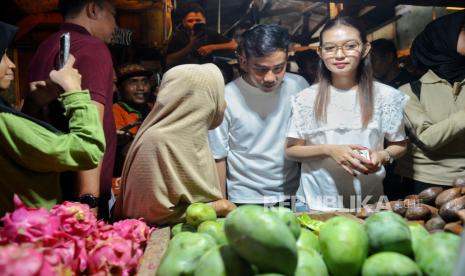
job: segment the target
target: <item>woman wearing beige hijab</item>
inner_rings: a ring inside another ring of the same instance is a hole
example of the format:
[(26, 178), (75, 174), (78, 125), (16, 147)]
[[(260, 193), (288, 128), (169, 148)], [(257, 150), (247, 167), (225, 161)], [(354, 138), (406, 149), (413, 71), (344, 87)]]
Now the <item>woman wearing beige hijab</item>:
[(220, 71), (214, 64), (196, 65), (190, 64), (175, 67), (167, 72), (162, 81), (155, 106), (142, 125), (128, 153), (123, 169), (121, 181), (121, 191), (116, 203), (114, 214), (116, 218), (136, 218), (143, 217), (147, 222), (159, 225), (176, 223), (181, 220), (188, 205), (195, 202), (211, 202), (218, 213), (225, 213), (234, 208), (233, 204), (223, 199), (214, 160), (208, 144), (207, 132), (221, 123), (226, 105), (224, 99), (224, 82)]

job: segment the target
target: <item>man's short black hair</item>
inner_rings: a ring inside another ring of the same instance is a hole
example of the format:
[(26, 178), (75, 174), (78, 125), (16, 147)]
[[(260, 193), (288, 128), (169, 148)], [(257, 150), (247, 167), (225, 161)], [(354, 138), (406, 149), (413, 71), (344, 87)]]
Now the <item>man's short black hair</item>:
[(276, 51), (280, 50), (288, 52), (288, 47), (290, 42), (290, 38), (287, 29), (275, 24), (261, 24), (253, 27), (243, 33), (240, 39), (239, 44), (239, 48), (238, 50), (240, 54), (244, 54), (246, 58), (251, 56), (255, 57), (262, 57), (267, 56), (271, 54)]
[(371, 46), (372, 50), (378, 52), (376, 53), (385, 54), (390, 53), (397, 57), (397, 49), (393, 41), (387, 39), (381, 38), (383, 39), (378, 39), (371, 42)]
[(205, 18), (206, 14), (205, 11), (200, 4), (199, 4), (195, 2), (188, 2), (179, 7), (179, 14), (178, 12), (179, 17), (181, 20), (185, 18), (187, 15), (188, 14), (192, 12), (197, 13), (201, 13)]
[(59, 8), (60, 12), (64, 18), (69, 18), (78, 15), (86, 5), (93, 2), (97, 4), (98, 6), (103, 7), (104, 2), (112, 2), (109, 0), (59, 0)]

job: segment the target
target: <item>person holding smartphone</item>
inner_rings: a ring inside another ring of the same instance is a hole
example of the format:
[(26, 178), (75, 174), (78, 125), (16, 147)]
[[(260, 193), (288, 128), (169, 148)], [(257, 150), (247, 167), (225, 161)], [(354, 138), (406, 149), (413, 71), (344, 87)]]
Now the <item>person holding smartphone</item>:
[(227, 38), (216, 32), (206, 28), (206, 23), (205, 12), (201, 6), (196, 3), (188, 3), (181, 9), (182, 23), (174, 33), (168, 47), (166, 61), (166, 70), (177, 65), (190, 63), (199, 64), (213, 62), (212, 54), (219, 51), (226, 55), (228, 50), (232, 52), (237, 48), (237, 44), (234, 39)]
[[(287, 136), (286, 155), (289, 159), (302, 162), (300, 184), (297, 194), (298, 199), (303, 201), (297, 207), (298, 211), (316, 210), (327, 211), (343, 208), (355, 208), (368, 203), (374, 203), (384, 200), (382, 181), (385, 175), (384, 165), (390, 163), (404, 154), (407, 147), (403, 118), (403, 110), (409, 98), (396, 89), (373, 80), (372, 70), (369, 57), (370, 45), (359, 22), (349, 17), (339, 17), (326, 23), (320, 34), (318, 54), (320, 58), (319, 69), (319, 82), (297, 94), (292, 100), (292, 116)], [(386, 147), (383, 146), (386, 138)]]
[[(82, 87), (89, 90), (92, 102), (97, 108), (104, 131), (107, 146), (104, 157), (100, 165), (95, 169), (76, 172), (65, 172), (60, 178), (65, 199), (77, 201), (88, 204), (92, 208), (98, 208), (98, 218), (109, 219), (109, 201), (111, 197), (111, 190), (117, 139), (114, 119), (112, 110), (113, 100), (113, 64), (110, 52), (105, 44), (110, 42), (116, 26), (114, 1), (106, 0), (59, 0), (59, 6), (60, 12), (65, 20), (58, 31), (51, 35), (40, 44), (28, 67), (28, 81), (42, 80), (47, 77), (50, 71), (57, 68), (57, 58), (59, 54), (60, 39), (63, 33), (70, 32), (70, 52), (77, 60), (75, 66), (82, 76)], [(70, 128), (69, 121), (63, 114), (63, 107), (57, 99), (50, 101), (44, 101), (44, 94), (26, 91), (22, 112), (49, 123), (63, 132), (69, 132)]]
[[(12, 108), (4, 99), (0, 96), (0, 166), (2, 173), (0, 180), (0, 217), (14, 209), (13, 198), (15, 193), (27, 206), (51, 208), (62, 200), (62, 192), (59, 184), (61, 172), (68, 170), (74, 171), (92, 169), (98, 166), (105, 150), (105, 140), (97, 109), (91, 102), (89, 91), (81, 89), (81, 75), (74, 67), (75, 59), (71, 54), (68, 61), (62, 69), (49, 72), (48, 80), (32, 82), (30, 86), (31, 93), (39, 93), (45, 97), (49, 94), (55, 95), (58, 90), (59, 100), (64, 105), (65, 115), (69, 119), (70, 133), (62, 133), (51, 125), (33, 118)], [(6, 90), (14, 80), (14, 73), (15, 65), (6, 54), (6, 50), (13, 40), (17, 30), (15, 26), (0, 22), (0, 51), (1, 55), (0, 70), (0, 91)]]

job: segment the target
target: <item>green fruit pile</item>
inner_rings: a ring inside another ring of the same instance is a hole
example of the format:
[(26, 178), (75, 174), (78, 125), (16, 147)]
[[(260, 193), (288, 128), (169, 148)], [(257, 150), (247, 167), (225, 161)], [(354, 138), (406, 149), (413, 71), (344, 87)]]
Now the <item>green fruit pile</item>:
[(355, 275), (369, 276), (386, 275), (451, 275), (458, 253), (459, 237), (448, 233), (429, 234), (420, 224), (407, 224), (406, 220), (395, 213), (389, 211), (372, 214), (364, 224), (350, 217), (336, 216), (323, 223), (304, 216), (298, 218), (288, 209), (280, 207), (276, 208), (267, 208), (251, 205), (240, 206), (229, 214), (226, 218), (216, 218), (216, 214), (208, 204), (196, 203), (190, 206), (186, 213), (186, 223), (175, 225), (172, 229), (172, 239), (158, 269), (157, 275), (162, 276), (190, 275), (201, 276), (296, 275), (300, 276)]

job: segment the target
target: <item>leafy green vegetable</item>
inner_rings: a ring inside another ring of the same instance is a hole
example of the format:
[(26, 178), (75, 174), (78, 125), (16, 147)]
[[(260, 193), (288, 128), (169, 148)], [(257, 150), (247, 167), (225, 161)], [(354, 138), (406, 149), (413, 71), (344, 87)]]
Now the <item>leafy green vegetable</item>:
[(307, 214), (305, 213), (298, 215), (297, 218), (298, 220), (301, 225), (302, 226), (307, 228), (311, 230), (316, 234), (319, 235), (320, 228), (324, 223), (324, 222), (319, 220), (313, 219)]

